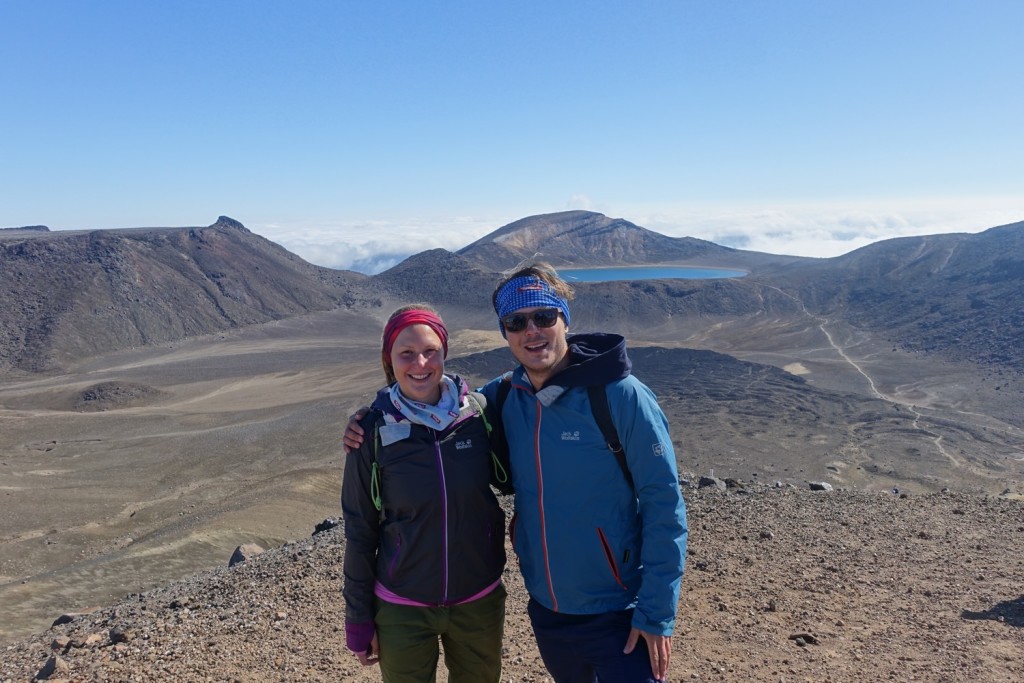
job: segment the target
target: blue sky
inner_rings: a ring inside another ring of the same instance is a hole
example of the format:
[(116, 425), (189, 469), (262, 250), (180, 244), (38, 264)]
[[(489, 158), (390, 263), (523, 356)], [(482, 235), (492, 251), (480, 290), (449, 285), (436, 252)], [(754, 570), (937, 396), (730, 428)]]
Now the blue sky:
[(734, 247), (829, 257), (889, 236), (974, 231), (1024, 219), (1024, 52), (1020, 48), (1024, 3), (1019, 0), (781, 0), (465, 2), (322, 1), (258, 2), (0, 0), (0, 227), (45, 224), (54, 229), (208, 225), (224, 214), (320, 265), (376, 270), (407, 254), (436, 246), (455, 249), (520, 217), (575, 208), (595, 210), (669, 235), (701, 237)]

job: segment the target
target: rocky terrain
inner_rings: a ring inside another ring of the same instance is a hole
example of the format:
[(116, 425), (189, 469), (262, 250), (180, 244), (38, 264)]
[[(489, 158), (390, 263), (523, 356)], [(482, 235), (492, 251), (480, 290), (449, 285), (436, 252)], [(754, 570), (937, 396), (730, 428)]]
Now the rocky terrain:
[[(1024, 503), (948, 493), (913, 496), (884, 493), (824, 492), (752, 485), (725, 490), (684, 487), (691, 532), (669, 681), (829, 681), (839, 683), (878, 681), (1010, 682), (1024, 680)], [(67, 681), (380, 681), (376, 668), (363, 668), (345, 648), (340, 584), (344, 540), (341, 526), (271, 550), (229, 568), (224, 566), (154, 590), (129, 595), (117, 604), (85, 614), (1, 650), (0, 681), (62, 680)], [(525, 614), (525, 594), (513, 559), (504, 576), (509, 590), (502, 681), (550, 681), (538, 657)]]
[[(579, 211), (527, 218), (492, 234), (461, 253), (429, 250), (373, 277), (316, 268), (224, 217), (210, 227), (52, 233), (41, 227), (0, 232), (0, 682), (29, 680), (41, 672), (53, 680), (379, 680), (344, 651), (338, 579), (342, 537), (336, 529), (302, 541), (318, 521), (337, 514), (342, 424), (380, 385), (379, 334), (384, 315), (410, 299), (434, 302), (453, 331), (449, 367), (479, 383), (512, 366), (487, 299), (500, 268), (538, 250), (562, 264), (593, 248), (593, 263), (646, 258), (661, 254), (750, 270), (739, 280), (581, 283), (573, 309), (573, 329), (626, 333), (635, 374), (653, 388), (669, 418), (690, 509), (691, 543), (671, 680), (858, 681), (1013, 681), (1022, 679), (1022, 499), (1024, 495), (1024, 373), (1020, 373), (1023, 224), (979, 233), (892, 240), (832, 260), (774, 257), (656, 235), (625, 221)], [(524, 616), (523, 594), (511, 563), (505, 680), (545, 681)], [(224, 566), (236, 545), (255, 542), (270, 550), (230, 569)], [(698, 475), (713, 474), (734, 484), (726, 491), (694, 489)], [(88, 609), (91, 613), (46, 631), (58, 614)], [(827, 482), (834, 491), (810, 492), (808, 482)]]

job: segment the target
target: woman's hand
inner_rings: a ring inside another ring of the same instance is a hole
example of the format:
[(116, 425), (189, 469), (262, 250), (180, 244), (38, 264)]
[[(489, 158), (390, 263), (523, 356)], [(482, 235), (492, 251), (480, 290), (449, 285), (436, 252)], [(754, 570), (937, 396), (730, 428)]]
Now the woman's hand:
[(366, 652), (360, 653), (355, 653), (361, 664), (365, 666), (371, 666), (377, 664), (379, 661), (379, 647), (377, 634), (375, 634), (372, 639), (369, 647)]

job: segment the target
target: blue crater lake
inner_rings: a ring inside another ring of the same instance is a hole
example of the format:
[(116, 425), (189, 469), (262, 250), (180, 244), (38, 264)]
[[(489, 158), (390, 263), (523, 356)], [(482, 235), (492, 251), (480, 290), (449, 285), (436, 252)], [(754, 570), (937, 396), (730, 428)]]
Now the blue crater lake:
[(559, 268), (557, 272), (569, 282), (595, 282), (664, 279), (715, 279), (743, 277), (748, 274), (746, 270), (681, 266), (629, 266), (625, 267)]

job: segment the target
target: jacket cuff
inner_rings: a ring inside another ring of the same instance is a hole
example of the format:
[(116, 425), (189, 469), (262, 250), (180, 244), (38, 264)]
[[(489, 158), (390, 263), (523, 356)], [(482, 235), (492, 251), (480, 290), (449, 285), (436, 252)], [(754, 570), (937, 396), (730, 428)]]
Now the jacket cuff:
[(662, 621), (649, 620), (638, 608), (635, 608), (631, 622), (631, 626), (639, 630), (653, 635), (668, 636), (672, 636), (674, 631), (675, 619), (674, 618)]
[(346, 644), (349, 649), (356, 653), (367, 653), (375, 633), (374, 622), (358, 623), (354, 623), (346, 621), (345, 626), (346, 640)]

